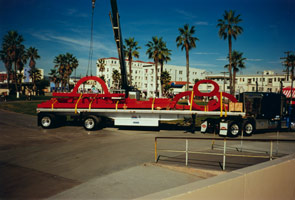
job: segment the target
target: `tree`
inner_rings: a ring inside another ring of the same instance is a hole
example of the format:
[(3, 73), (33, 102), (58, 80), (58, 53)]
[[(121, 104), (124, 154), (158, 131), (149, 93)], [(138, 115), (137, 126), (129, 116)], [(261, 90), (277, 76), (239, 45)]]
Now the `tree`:
[(235, 16), (235, 12), (231, 10), (229, 11), (225, 11), (225, 13), (223, 15), (223, 19), (219, 19), (218, 22), (217, 27), (219, 27), (219, 32), (218, 30), (219, 37), (225, 40), (228, 39), (229, 53), (229, 63), (228, 67), (230, 83), (230, 92), (233, 96), (233, 89), (232, 84), (233, 86), (232, 66), (232, 38), (237, 39), (237, 36), (243, 32), (243, 28), (237, 25), (243, 20), (241, 18), (240, 20), (240, 15)]
[(1, 50), (0, 53), (0, 60), (3, 62), (7, 72), (7, 89), (9, 93), (10, 90), (9, 84), (10, 82), (10, 76), (12, 69), (12, 63), (9, 57), (4, 50)]
[[(243, 53), (241, 52), (239, 52), (235, 50), (232, 53), (231, 57), (232, 61), (232, 68), (233, 80), (232, 87), (233, 85), (232, 91), (234, 95), (235, 93), (235, 85), (236, 73), (239, 72), (240, 69), (244, 69), (246, 67), (244, 62), (246, 59), (247, 58), (243, 58)], [(229, 64), (228, 64), (224, 66), (226, 67), (224, 68), (229, 68)], [(228, 57), (229, 59), (229, 56)]]
[[(7, 70), (8, 76), (8, 80), (11, 71), (13, 72), (13, 77), (15, 85), (15, 89), (18, 95), (19, 89), (20, 89), (19, 84), (21, 84), (22, 78), (21, 72), (25, 63), (26, 63), (25, 50), (25, 46), (22, 44), (24, 40), (22, 36), (20, 35), (15, 31), (9, 31), (3, 38), (1, 54), (1, 59), (4, 63)], [(12, 66), (14, 66), (14, 70), (12, 71)]]
[(40, 70), (36, 68), (36, 61), (34, 61), (40, 58), (40, 56), (38, 54), (38, 50), (36, 48), (32, 47), (29, 47), (26, 52), (26, 56), (30, 61), (29, 60), (29, 65), (30, 69), (29, 74), (32, 80), (33, 86), (33, 90), (34, 96), (36, 93), (36, 81), (42, 80), (41, 79), (41, 75)]
[(106, 65), (104, 59), (99, 59), (97, 63), (97, 67), (99, 68), (99, 72), (104, 72), (105, 71), (105, 67)]
[(36, 95), (36, 88), (37, 90), (36, 82), (40, 81), (42, 78), (42, 77), (41, 73), (39, 69), (35, 67), (34, 67), (30, 69), (29, 74), (30, 78), (32, 79), (33, 87), (33, 94)]
[(55, 85), (55, 93), (57, 91), (57, 87), (59, 86), (60, 81), (58, 71), (55, 69), (51, 69), (51, 72), (49, 74), (50, 78), (50, 82), (51, 80)]
[(188, 92), (189, 88), (189, 52), (191, 49), (196, 47), (196, 41), (200, 41), (199, 40), (198, 38), (193, 36), (195, 32), (195, 27), (193, 26), (190, 28), (188, 24), (185, 24), (183, 28), (180, 28), (178, 29), (180, 34), (176, 39), (177, 47), (180, 47), (181, 45), (181, 50), (184, 50), (185, 48), (186, 56), (186, 74), (187, 78), (186, 89)]
[(165, 69), (165, 72), (164, 70), (162, 74), (161, 72), (161, 80), (163, 91), (163, 95), (167, 97), (168, 97), (171, 86), (170, 84), (171, 78), (170, 74)]
[(130, 37), (129, 39), (125, 39), (125, 45), (123, 45), (125, 57), (127, 57), (129, 62), (129, 85), (132, 86), (132, 65), (133, 57), (138, 58), (139, 58), (139, 52), (137, 50), (142, 48), (136, 45), (138, 45), (138, 42), (133, 40), (135, 39)]
[(153, 38), (152, 36), (152, 41), (149, 41), (146, 45), (148, 48), (146, 52), (146, 55), (147, 53), (149, 59), (153, 59), (155, 64), (155, 70), (156, 92), (156, 96), (159, 97), (158, 84), (158, 68), (159, 60), (164, 59), (162, 58), (163, 54), (163, 48), (166, 48), (166, 43), (164, 43), (162, 37), (158, 38), (159, 37), (155, 36)]
[(58, 72), (60, 80), (62, 84), (62, 89), (63, 91), (67, 84), (69, 87), (69, 81), (71, 73), (72, 75), (73, 70), (77, 68), (79, 64), (77, 59), (73, 54), (67, 53), (65, 54), (61, 54), (55, 57), (54, 61), (53, 61)]
[(119, 89), (120, 84), (121, 76), (118, 70), (114, 70), (112, 73), (112, 78), (114, 82), (116, 89)]
[(164, 66), (164, 62), (166, 63), (171, 60), (170, 55), (171, 57), (171, 50), (169, 50), (166, 46), (166, 42), (161, 42), (160, 45), (159, 57), (159, 61), (161, 68), (160, 66), (161, 82), (161, 87), (162, 95), (164, 95), (165, 91), (164, 87), (164, 83), (162, 81), (162, 75), (164, 72), (163, 70)]
[[(283, 62), (283, 66), (286, 67), (287, 70), (291, 72), (291, 92), (293, 89), (294, 74), (295, 60), (295, 54), (293, 54), (289, 52), (287, 56), (288, 57), (283, 58), (285, 59)], [(292, 95), (291, 97), (292, 100)], [(292, 94), (292, 92), (290, 93)]]

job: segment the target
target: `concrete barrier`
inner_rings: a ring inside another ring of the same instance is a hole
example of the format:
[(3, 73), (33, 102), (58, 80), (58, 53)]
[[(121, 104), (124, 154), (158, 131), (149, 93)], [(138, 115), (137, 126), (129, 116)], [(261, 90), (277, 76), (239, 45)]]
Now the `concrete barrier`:
[(225, 174), (210, 178), (205, 180), (199, 181), (178, 187), (156, 193), (139, 198), (140, 199), (167, 199), (171, 200), (178, 199), (183, 199), (190, 200), (200, 199), (204, 200), (208, 199), (229, 200), (233, 199), (234, 200), (240, 199), (245, 200), (265, 200), (263, 199), (272, 200), (295, 200), (295, 154), (287, 156), (238, 170)]

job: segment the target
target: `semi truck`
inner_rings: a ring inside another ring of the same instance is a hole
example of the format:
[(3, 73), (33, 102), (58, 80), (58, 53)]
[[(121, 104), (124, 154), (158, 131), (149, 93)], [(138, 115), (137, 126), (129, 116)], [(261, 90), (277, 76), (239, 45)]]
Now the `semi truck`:
[(206, 118), (201, 125), (201, 132), (205, 133), (208, 132), (215, 132), (221, 135), (225, 136), (229, 135), (234, 137), (242, 134), (245, 136), (251, 136), (255, 131), (260, 130), (271, 130), (288, 129), (295, 130), (295, 125), (294, 114), (287, 103), (285, 95), (280, 93), (260, 92), (244, 92), (239, 95), (238, 101), (243, 108), (244, 116), (235, 116), (221, 117), (217, 118), (211, 117)]

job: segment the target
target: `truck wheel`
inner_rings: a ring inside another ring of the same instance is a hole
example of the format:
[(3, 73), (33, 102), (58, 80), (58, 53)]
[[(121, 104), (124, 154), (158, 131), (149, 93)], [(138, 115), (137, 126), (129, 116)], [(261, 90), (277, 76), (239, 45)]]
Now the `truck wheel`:
[(98, 125), (100, 122), (101, 121), (100, 118), (99, 118), (95, 116), (91, 115), (89, 116), (88, 116), (84, 118), (84, 122), (83, 125), (86, 130), (91, 131), (96, 130), (98, 126)]
[(240, 127), (238, 123), (236, 122), (232, 122), (229, 124), (229, 128), (228, 130), (229, 136), (236, 137), (240, 134)]
[(248, 121), (244, 124), (243, 128), (243, 132), (244, 136), (251, 136), (252, 135), (254, 131), (254, 127), (253, 123), (252, 123)]
[(46, 115), (42, 115), (40, 119), (40, 124), (42, 128), (46, 129), (53, 128), (55, 124), (55, 116), (52, 114), (44, 114)]

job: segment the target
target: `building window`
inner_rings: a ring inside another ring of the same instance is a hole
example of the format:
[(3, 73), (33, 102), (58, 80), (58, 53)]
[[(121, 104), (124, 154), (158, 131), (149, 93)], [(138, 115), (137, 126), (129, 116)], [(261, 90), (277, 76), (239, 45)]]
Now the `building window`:
[(182, 73), (182, 71), (179, 71), (180, 76)]
[(272, 84), (272, 78), (269, 78), (268, 81), (269, 84)]
[(248, 79), (248, 84), (251, 84), (251, 79)]

